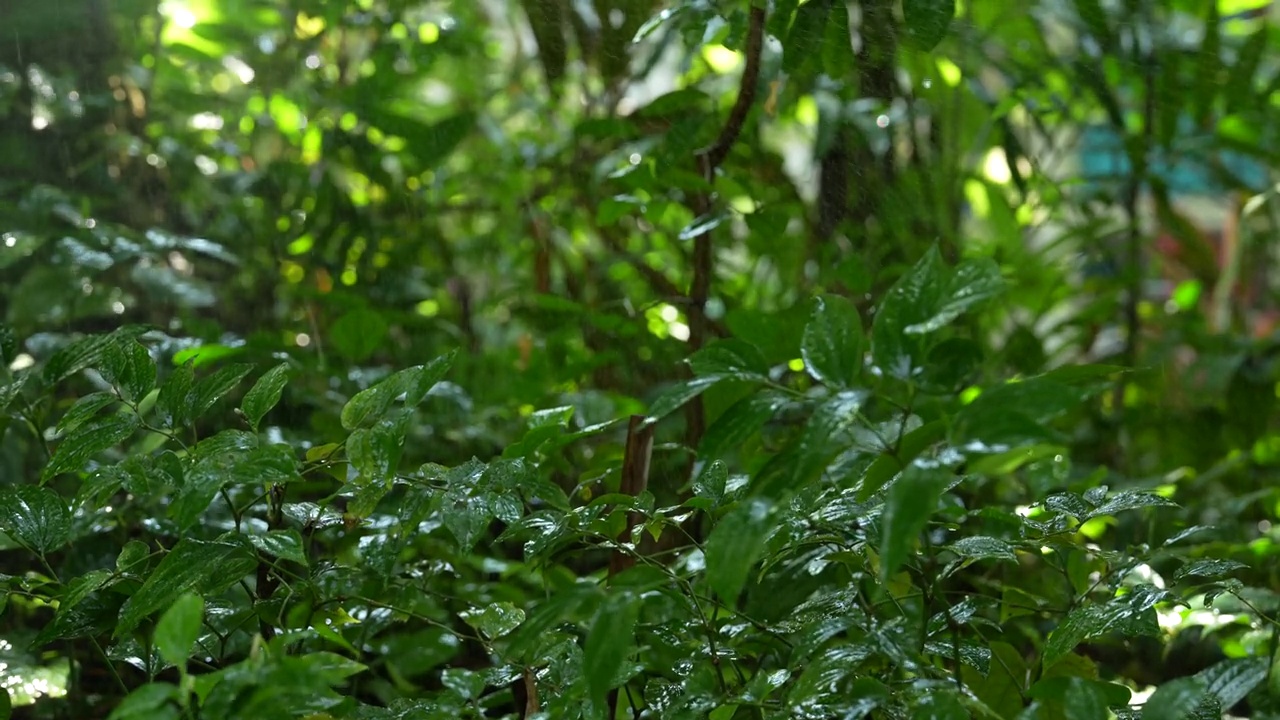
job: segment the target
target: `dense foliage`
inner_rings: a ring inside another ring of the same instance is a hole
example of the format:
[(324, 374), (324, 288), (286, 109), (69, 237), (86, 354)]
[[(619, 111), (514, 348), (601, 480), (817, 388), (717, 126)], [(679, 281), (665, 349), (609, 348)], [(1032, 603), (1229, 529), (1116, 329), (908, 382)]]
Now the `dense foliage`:
[(1280, 123), (1280, 37), (1264, 0), (1072, 1), (838, 0), (165, 0), (0, 1), (0, 642), (0, 718), (712, 718), (987, 718), (1053, 720), (1280, 717), (1277, 469), (1280, 465), (1276, 136)]

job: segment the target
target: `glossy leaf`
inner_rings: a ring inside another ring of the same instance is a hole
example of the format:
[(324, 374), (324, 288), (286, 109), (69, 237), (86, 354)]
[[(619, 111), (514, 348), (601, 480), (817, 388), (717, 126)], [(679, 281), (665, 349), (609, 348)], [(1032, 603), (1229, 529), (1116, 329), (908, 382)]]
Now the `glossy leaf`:
[(916, 542), (936, 509), (939, 498), (951, 479), (951, 473), (945, 469), (913, 462), (902, 474), (889, 489), (881, 519), (882, 533), (880, 552), (880, 578), (885, 583), (913, 553)]
[(234, 364), (219, 369), (209, 376), (195, 383), (188, 396), (187, 400), (189, 413), (186, 417), (192, 420), (199, 419), (219, 401), (233, 390), (253, 369), (253, 365), (243, 364)]
[(283, 390), (289, 379), (289, 363), (282, 363), (269, 370), (260, 377), (246, 394), (240, 407), (250, 427), (256, 431), (261, 420), (280, 400)]
[(1174, 581), (1180, 581), (1189, 577), (1217, 578), (1240, 569), (1246, 569), (1247, 565), (1238, 561), (1229, 559), (1217, 559), (1209, 558), (1194, 561), (1180, 568), (1174, 575)]
[(167, 427), (173, 428), (184, 424), (190, 416), (189, 405), (189, 398), (194, 382), (194, 363), (187, 362), (173, 369), (170, 375), (161, 386), (157, 399), (156, 408), (160, 412), (163, 424)]
[(965, 558), (976, 559), (995, 559), (1016, 561), (1016, 556), (1011, 546), (1003, 541), (995, 538), (984, 536), (969, 536), (958, 540), (948, 547), (952, 550)]
[(257, 561), (244, 546), (223, 542), (212, 542), (183, 538), (172, 548), (139, 589), (124, 604), (114, 634), (117, 638), (125, 636), (149, 615), (169, 606), (185, 593), (194, 592), (202, 595), (216, 593), (239, 581), (256, 567)]
[(156, 366), (148, 350), (133, 338), (121, 338), (105, 347), (101, 363), (102, 374), (110, 383), (121, 390), (124, 396), (136, 402), (140, 400), (155, 387), (156, 377)]
[(201, 633), (204, 611), (204, 600), (199, 596), (187, 592), (176, 599), (159, 619), (155, 629), (154, 640), (157, 649), (166, 662), (179, 667), (185, 667), (189, 656)]
[(72, 524), (71, 511), (61, 497), (51, 489), (27, 485), (17, 485), (0, 492), (0, 529), (25, 545), (40, 553), (46, 553), (59, 548), (70, 540)]
[(509, 602), (491, 603), (484, 607), (462, 612), (461, 617), (469, 625), (477, 629), (490, 639), (495, 639), (506, 635), (518, 628), (525, 619), (525, 612)]
[(450, 352), (435, 359), (425, 365), (419, 365), (396, 372), (371, 387), (356, 394), (342, 407), (341, 420), (343, 428), (350, 430), (375, 422), (382, 417), (397, 399), (403, 398), (406, 407), (415, 407), (443, 377), (452, 364), (455, 353)]
[(585, 641), (583, 653), (583, 672), (589, 695), (594, 703), (598, 705), (602, 703), (607, 692), (614, 686), (616, 678), (634, 647), (636, 625), (639, 617), (640, 599), (629, 592), (613, 592), (608, 595), (599, 607)]
[(106, 449), (113, 447), (132, 435), (140, 425), (137, 416), (130, 414), (119, 414), (101, 418), (79, 427), (61, 440), (49, 462), (42, 471), (42, 480), (46, 481), (63, 473), (80, 471), (88, 461)]
[(60, 418), (56, 428), (57, 434), (64, 435), (73, 432), (86, 422), (92, 419), (104, 408), (118, 402), (118, 398), (112, 393), (103, 391), (87, 394), (78, 399)]
[(813, 312), (804, 332), (801, 349), (807, 371), (817, 381), (841, 389), (849, 387), (857, 381), (862, 369), (865, 342), (861, 318), (852, 302), (843, 297), (828, 295), (815, 299)]
[(1206, 695), (1206, 689), (1203, 681), (1196, 677), (1174, 679), (1159, 686), (1143, 705), (1143, 717), (1160, 718), (1170, 720), (1183, 720), (1191, 716)]
[(753, 499), (744, 502), (721, 520), (712, 531), (706, 542), (705, 551), (708, 583), (720, 598), (731, 606), (736, 602), (748, 578), (751, 568), (760, 558), (774, 523), (771, 505), (763, 499)]

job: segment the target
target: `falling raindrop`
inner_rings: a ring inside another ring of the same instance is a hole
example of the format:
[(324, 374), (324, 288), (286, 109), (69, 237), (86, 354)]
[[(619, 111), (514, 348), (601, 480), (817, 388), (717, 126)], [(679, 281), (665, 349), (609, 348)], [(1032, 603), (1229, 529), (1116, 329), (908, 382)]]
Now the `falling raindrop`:
[(890, 120), (888, 116), (884, 114), (880, 114), (876, 119), (876, 123), (878, 127), (883, 128), (887, 128), (890, 123)]

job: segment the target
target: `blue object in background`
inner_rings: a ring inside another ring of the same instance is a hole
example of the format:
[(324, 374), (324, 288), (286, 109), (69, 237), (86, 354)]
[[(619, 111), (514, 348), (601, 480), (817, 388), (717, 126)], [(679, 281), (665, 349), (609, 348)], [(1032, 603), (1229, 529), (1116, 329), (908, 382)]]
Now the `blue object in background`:
[[(1183, 124), (1175, 144), (1178, 150), (1172, 154), (1166, 148), (1153, 148), (1150, 160), (1150, 173), (1162, 179), (1173, 194), (1209, 196), (1222, 194), (1231, 189), (1223, 180), (1224, 173), (1246, 189), (1256, 192), (1264, 191), (1270, 184), (1267, 168), (1258, 159), (1237, 151), (1220, 149), (1211, 134), (1192, 130), (1190, 121)], [(1092, 191), (1128, 182), (1132, 178), (1133, 166), (1124, 148), (1123, 138), (1108, 126), (1092, 126), (1084, 129), (1080, 139), (1079, 152), (1082, 179)]]

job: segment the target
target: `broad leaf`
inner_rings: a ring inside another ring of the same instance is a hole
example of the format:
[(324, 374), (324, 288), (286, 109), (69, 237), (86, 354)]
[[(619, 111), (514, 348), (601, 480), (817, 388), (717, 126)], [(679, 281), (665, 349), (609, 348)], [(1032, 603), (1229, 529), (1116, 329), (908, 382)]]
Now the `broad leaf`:
[(161, 617), (156, 626), (154, 637), (155, 645), (161, 656), (166, 662), (179, 667), (184, 667), (195, 644), (199, 638), (203, 622), (204, 602), (200, 596), (186, 592), (178, 598)]
[(341, 421), (344, 429), (350, 430), (373, 423), (380, 419), (397, 399), (402, 398), (406, 407), (415, 407), (443, 377), (452, 364), (456, 352), (452, 351), (424, 365), (419, 365), (396, 372), (371, 387), (356, 394), (345, 404), (341, 412)]
[(1204, 681), (1195, 677), (1185, 677), (1169, 681), (1160, 686), (1147, 700), (1143, 707), (1143, 717), (1164, 720), (1183, 720), (1191, 716), (1196, 710), (1207, 693)]
[(81, 426), (61, 440), (53, 456), (42, 472), (42, 480), (46, 481), (62, 473), (79, 471), (92, 458), (106, 449), (116, 445), (133, 434), (139, 426), (139, 420), (135, 414), (118, 414), (99, 419), (95, 421)]
[(288, 381), (289, 363), (282, 363), (269, 370), (261, 376), (243, 398), (241, 409), (250, 427), (256, 431), (261, 420), (280, 400), (283, 390)]
[(188, 408), (186, 418), (192, 420), (199, 419), (220, 400), (228, 394), (253, 370), (253, 366), (248, 364), (234, 364), (219, 369), (209, 376), (196, 383), (190, 392), (187, 400)]
[(124, 337), (114, 342), (105, 349), (100, 366), (103, 376), (113, 385), (121, 390), (124, 396), (138, 402), (155, 387), (156, 377), (156, 366), (148, 350), (135, 339)]
[(616, 678), (633, 649), (635, 642), (635, 629), (639, 614), (641, 600), (632, 593), (615, 591), (610, 593), (600, 605), (585, 641), (582, 664), (588, 692), (594, 704), (601, 705), (607, 693), (614, 685)]
[(124, 637), (150, 615), (169, 606), (185, 593), (214, 594), (239, 581), (256, 567), (258, 561), (244, 546), (223, 542), (207, 542), (184, 537), (173, 547), (138, 590), (124, 605), (114, 634), (116, 638)]
[(194, 365), (191, 361), (175, 368), (163, 384), (158, 395), (156, 405), (165, 426), (172, 428), (183, 425), (190, 416), (189, 409), (189, 395), (194, 382)]
[(762, 499), (749, 499), (733, 510), (715, 526), (706, 542), (705, 549), (707, 582), (721, 599), (731, 607), (735, 604), (742, 589), (746, 583), (751, 568), (760, 558), (774, 524), (771, 504)]
[(51, 489), (27, 485), (8, 486), (0, 495), (0, 530), (40, 553), (46, 553), (59, 548), (70, 539), (72, 518), (70, 510), (61, 497)]
[(462, 612), (460, 615), (467, 624), (477, 629), (490, 639), (494, 639), (507, 635), (516, 629), (525, 619), (525, 612), (508, 601), (490, 604), (483, 608), (478, 608)]
[(856, 382), (862, 368), (865, 342), (861, 318), (852, 302), (840, 296), (828, 295), (816, 299), (813, 312), (804, 332), (801, 349), (807, 371), (815, 380), (839, 389), (848, 388)]
[(915, 544), (936, 509), (941, 494), (954, 477), (949, 470), (914, 462), (902, 474), (889, 489), (881, 521), (883, 530), (880, 551), (880, 575), (882, 582), (887, 582), (914, 551)]

